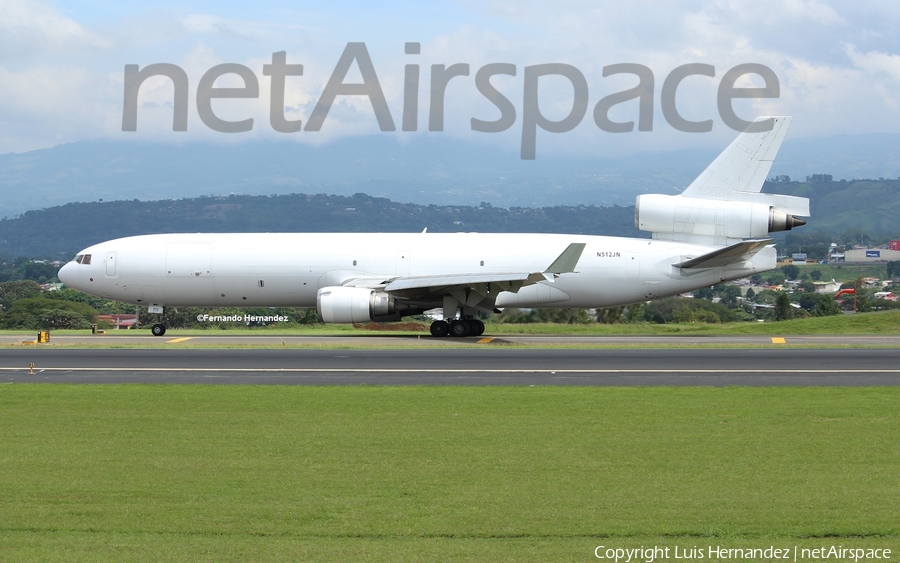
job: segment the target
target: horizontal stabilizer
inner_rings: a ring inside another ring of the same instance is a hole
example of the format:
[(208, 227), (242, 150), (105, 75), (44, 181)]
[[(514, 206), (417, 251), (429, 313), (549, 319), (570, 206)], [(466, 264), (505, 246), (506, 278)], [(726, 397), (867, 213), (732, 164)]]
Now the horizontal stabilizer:
[(720, 267), (739, 262), (746, 261), (773, 240), (771, 239), (760, 239), (756, 240), (746, 240), (733, 245), (718, 249), (709, 253), (674, 264), (675, 267), (683, 269), (698, 269)]

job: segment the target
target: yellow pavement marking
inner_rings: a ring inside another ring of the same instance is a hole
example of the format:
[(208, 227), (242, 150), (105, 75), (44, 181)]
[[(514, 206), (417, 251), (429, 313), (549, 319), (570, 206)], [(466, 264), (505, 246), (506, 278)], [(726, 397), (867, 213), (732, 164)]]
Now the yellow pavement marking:
[(771, 340), (773, 344), (784, 344), (786, 343), (785, 338), (781, 337), (772, 337)]
[(479, 343), (484, 344), (492, 342), (496, 338), (494, 337), (486, 337), (478, 340), (477, 343)]
[(192, 339), (192, 337), (183, 337), (182, 338), (178, 338), (171, 340), (165, 342), (167, 343), (178, 343), (186, 341)]

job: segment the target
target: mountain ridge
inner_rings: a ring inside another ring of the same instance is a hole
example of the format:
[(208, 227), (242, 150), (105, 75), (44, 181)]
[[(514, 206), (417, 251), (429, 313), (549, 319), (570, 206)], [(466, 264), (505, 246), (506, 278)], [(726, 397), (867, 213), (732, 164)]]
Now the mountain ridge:
[[(385, 134), (341, 139), (318, 147), (289, 141), (250, 141), (227, 145), (204, 142), (160, 143), (130, 139), (81, 141), (24, 153), (0, 155), (0, 217), (14, 217), (26, 211), (61, 205), (74, 201), (121, 200), (153, 200), (214, 195), (283, 195), (300, 192), (349, 196), (361, 192), (410, 204), (477, 205), (484, 201), (500, 207), (542, 207), (558, 205), (629, 206), (640, 193), (675, 193), (693, 180), (714, 158), (718, 151), (695, 149), (614, 158), (583, 158), (556, 155), (523, 162), (516, 154), (496, 147), (435, 136), (425, 136), (404, 142)], [(837, 178), (892, 178), (900, 176), (900, 133), (786, 140), (770, 174), (802, 178), (810, 174), (828, 173)]]

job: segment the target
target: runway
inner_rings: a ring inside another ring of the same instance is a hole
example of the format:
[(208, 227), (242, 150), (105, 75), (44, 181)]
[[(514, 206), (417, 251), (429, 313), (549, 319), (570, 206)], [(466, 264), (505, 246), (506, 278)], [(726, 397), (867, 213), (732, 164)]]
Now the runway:
[(59, 383), (147, 383), (332, 385), (596, 385), (809, 386), (843, 386), (900, 385), (900, 349), (806, 349), (784, 348), (756, 349), (549, 349), (493, 348), (483, 347), (444, 349), (348, 350), (294, 349), (102, 349), (26, 348), (6, 350), (0, 358), (0, 381)]

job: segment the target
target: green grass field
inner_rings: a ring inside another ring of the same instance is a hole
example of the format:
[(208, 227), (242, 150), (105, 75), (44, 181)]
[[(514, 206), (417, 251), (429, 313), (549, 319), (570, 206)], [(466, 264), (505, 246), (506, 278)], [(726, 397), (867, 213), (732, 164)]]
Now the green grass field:
[(591, 561), (596, 547), (675, 546), (784, 547), (833, 545), (900, 549), (900, 388), (635, 388), (311, 387), (7, 384), (0, 387), (0, 561)]
[(811, 264), (804, 266), (800, 266), (801, 275), (815, 270), (819, 270), (821, 275), (820, 279), (824, 281), (834, 279), (840, 282), (854, 282), (861, 277), (870, 277), (884, 279), (887, 277), (887, 270), (885, 262), (880, 264)]

